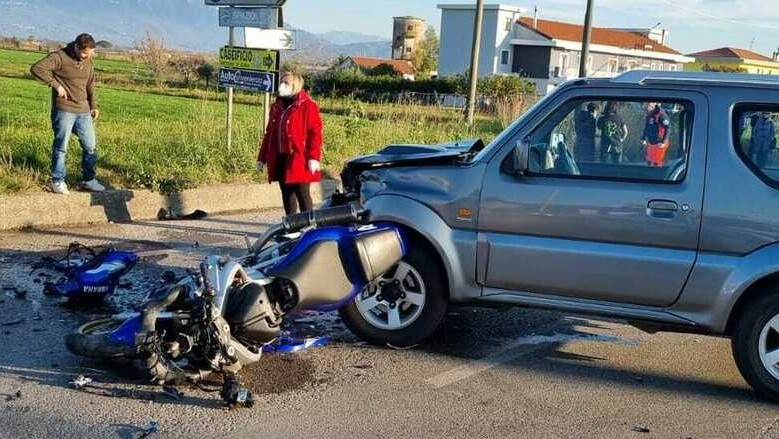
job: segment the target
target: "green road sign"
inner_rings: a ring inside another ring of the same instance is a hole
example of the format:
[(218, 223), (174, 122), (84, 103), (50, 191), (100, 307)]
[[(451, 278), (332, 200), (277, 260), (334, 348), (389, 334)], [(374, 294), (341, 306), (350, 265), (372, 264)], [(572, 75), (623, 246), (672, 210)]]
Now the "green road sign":
[(220, 49), (219, 54), (219, 66), (227, 68), (249, 70), (269, 72), (276, 72), (279, 68), (279, 53), (277, 50), (255, 49), (225, 46)]

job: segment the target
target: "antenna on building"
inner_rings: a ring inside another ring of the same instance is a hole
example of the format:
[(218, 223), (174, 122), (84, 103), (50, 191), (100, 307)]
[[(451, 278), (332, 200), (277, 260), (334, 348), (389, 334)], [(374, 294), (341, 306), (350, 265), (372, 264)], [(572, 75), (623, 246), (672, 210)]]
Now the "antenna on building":
[(536, 28), (537, 28), (538, 15), (538, 8), (537, 4), (534, 8), (534, 12), (533, 27)]

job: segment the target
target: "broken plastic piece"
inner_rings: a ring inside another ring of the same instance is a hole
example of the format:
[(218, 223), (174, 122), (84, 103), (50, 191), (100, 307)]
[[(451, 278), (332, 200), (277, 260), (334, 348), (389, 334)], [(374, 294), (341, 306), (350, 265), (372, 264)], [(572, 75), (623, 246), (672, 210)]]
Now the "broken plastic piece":
[(85, 376), (84, 375), (80, 375), (77, 377), (72, 381), (70, 383), (75, 389), (80, 390), (82, 389), (88, 385), (93, 382), (93, 379)]
[(143, 429), (145, 431), (139, 437), (139, 439), (145, 438), (152, 434), (157, 432), (159, 428), (157, 421), (153, 420), (150, 420), (148, 425)]
[(245, 407), (249, 408), (253, 406), (254, 400), (252, 393), (246, 388), (241, 385), (236, 376), (232, 375), (225, 376), (225, 377), (222, 389), (220, 395), (229, 407)]
[(326, 336), (306, 338), (295, 338), (282, 336), (274, 342), (263, 346), (263, 353), (290, 353), (302, 351), (312, 347), (321, 347), (327, 345), (330, 339)]

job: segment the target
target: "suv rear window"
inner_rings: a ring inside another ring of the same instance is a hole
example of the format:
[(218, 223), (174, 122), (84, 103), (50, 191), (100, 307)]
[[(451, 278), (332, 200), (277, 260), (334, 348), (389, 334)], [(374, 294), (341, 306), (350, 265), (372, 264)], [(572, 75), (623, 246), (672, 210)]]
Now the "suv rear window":
[(733, 128), (734, 144), (739, 155), (749, 168), (764, 181), (775, 188), (779, 188), (779, 151), (777, 147), (779, 143), (779, 105), (771, 105), (742, 104), (736, 106), (734, 113)]

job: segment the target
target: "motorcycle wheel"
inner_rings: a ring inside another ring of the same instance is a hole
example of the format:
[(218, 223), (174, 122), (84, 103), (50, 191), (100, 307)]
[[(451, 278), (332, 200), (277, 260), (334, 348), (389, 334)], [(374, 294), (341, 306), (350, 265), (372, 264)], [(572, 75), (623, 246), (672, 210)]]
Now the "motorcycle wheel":
[(112, 342), (110, 339), (111, 332), (117, 328), (122, 322), (113, 320), (109, 318), (91, 321), (81, 326), (73, 333), (67, 335), (65, 340), (67, 349), (73, 354), (89, 358), (102, 359), (114, 359), (131, 358), (136, 355), (135, 349), (129, 346)]

